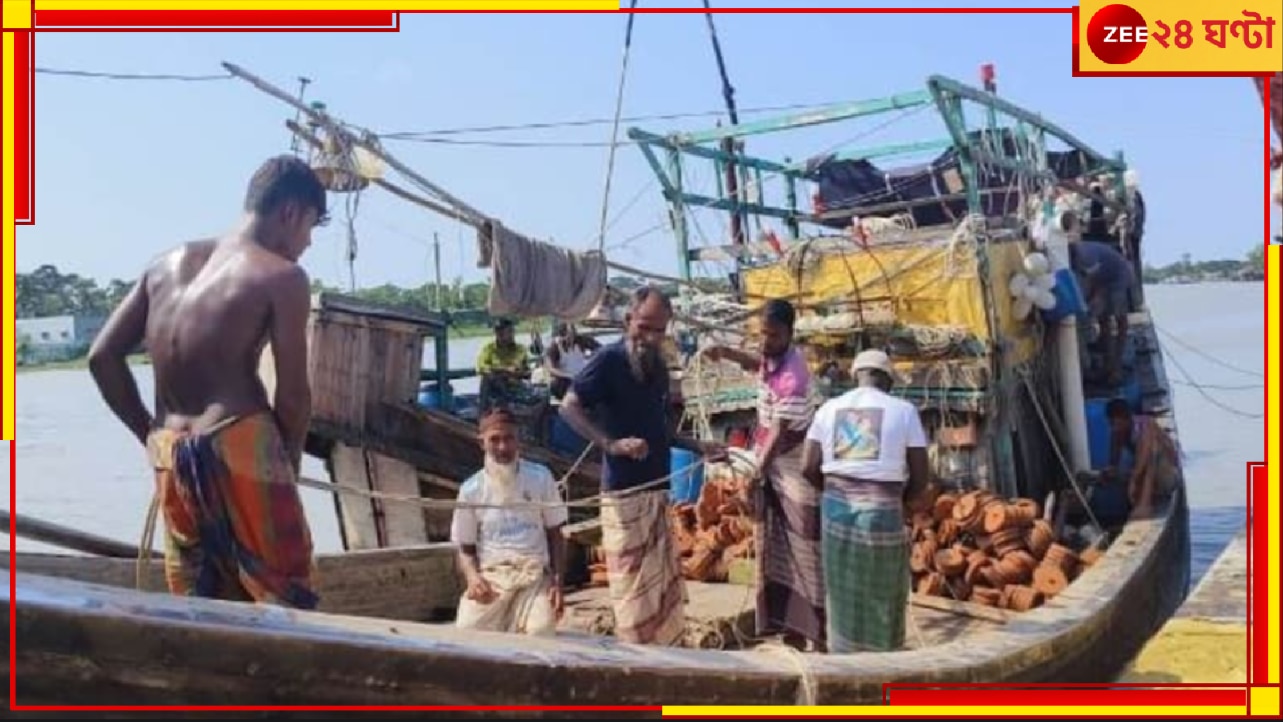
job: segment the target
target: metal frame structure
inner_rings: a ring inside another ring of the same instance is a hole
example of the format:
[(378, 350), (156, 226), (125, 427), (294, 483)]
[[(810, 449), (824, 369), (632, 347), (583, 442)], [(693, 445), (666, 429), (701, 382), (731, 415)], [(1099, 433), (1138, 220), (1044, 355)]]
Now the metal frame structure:
[[(948, 133), (947, 137), (917, 142), (838, 150), (831, 158), (849, 160), (895, 157), (954, 147), (958, 150), (970, 213), (981, 213), (981, 193), (976, 183), (978, 166), (987, 165), (1006, 169), (1026, 178), (1051, 181), (1074, 192), (1096, 197), (1113, 208), (1123, 207), (1121, 192), (1126, 166), (1120, 153), (1109, 159), (1067, 131), (1038, 114), (998, 97), (996, 92), (975, 88), (944, 76), (932, 75), (926, 80), (926, 89), (869, 100), (837, 104), (802, 113), (785, 115), (727, 127), (690, 132), (658, 134), (635, 127), (628, 129), (629, 139), (636, 142), (661, 185), (663, 194), (670, 205), (682, 279), (690, 280), (692, 255), (686, 213), (689, 206), (726, 211), (745, 225), (750, 216), (764, 216), (783, 220), (794, 238), (799, 237), (801, 223), (820, 223), (821, 217), (797, 208), (797, 182), (807, 180), (806, 163), (778, 162), (726, 150), (742, 147), (741, 138), (845, 121), (933, 104), (943, 119)], [(688, 192), (683, 187), (684, 164), (687, 157), (710, 160), (715, 164), (720, 196), (724, 169), (731, 164), (745, 176), (739, 187), (748, 185), (748, 173), (753, 172), (758, 189), (762, 188), (763, 172), (784, 178), (787, 208), (746, 201), (742, 193), (717, 198)], [(1050, 135), (1082, 155), (1086, 175), (1113, 173), (1116, 181), (1108, 196), (1097, 195), (1087, 187), (1058, 179), (1048, 167), (1045, 148)], [(978, 144), (971, 138), (965, 111), (967, 102), (983, 109), (990, 134), (981, 134), (982, 142)], [(982, 140), (1007, 130), (1013, 130), (1018, 152), (1010, 158), (1000, 143), (991, 148)]]

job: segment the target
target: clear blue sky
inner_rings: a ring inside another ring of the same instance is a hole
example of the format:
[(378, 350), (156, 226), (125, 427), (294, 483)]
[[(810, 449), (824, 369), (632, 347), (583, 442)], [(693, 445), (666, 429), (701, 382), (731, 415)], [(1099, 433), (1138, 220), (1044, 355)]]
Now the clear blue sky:
[[(1056, 120), (1102, 151), (1123, 149), (1140, 174), (1148, 202), (1147, 259), (1161, 265), (1189, 252), (1196, 258), (1239, 257), (1262, 238), (1262, 124), (1259, 97), (1247, 79), (1082, 79), (1071, 77), (1068, 16), (719, 15), (717, 28), (741, 108), (868, 98), (919, 88), (933, 72), (975, 83), (980, 63), (996, 62), (1000, 94)], [(293, 92), (301, 74), (314, 80), (307, 93), (347, 120), (383, 132), (611, 117), (626, 18), (600, 15), (407, 15), (398, 34), (39, 34), (36, 51), (37, 66), (128, 73), (219, 74), (221, 61), (232, 61)], [(247, 178), (265, 157), (288, 150), (289, 134), (282, 124), (294, 111), (243, 82), (125, 82), (40, 75), (37, 79), (37, 226), (18, 228), (17, 267), (24, 272), (44, 263), (97, 278), (133, 278), (150, 257), (180, 241), (221, 232), (237, 219)], [(603, 147), (518, 148), (387, 142), (399, 158), (464, 199), (521, 231), (583, 249), (593, 242), (600, 214), (607, 149)], [(363, 195), (356, 219), (358, 285), (418, 285), (432, 278), (430, 239), (441, 234), (443, 278), (479, 279), (473, 232), (374, 190)], [(638, 16), (624, 104), (624, 115), (719, 110), (724, 106), (704, 18), (698, 15)], [(628, 144), (619, 149), (611, 200), (612, 216), (637, 197), (609, 231), (606, 245), (620, 262), (672, 273), (676, 257), (667, 228), (618, 245), (665, 220), (662, 200), (639, 150)], [(750, 151), (768, 157), (806, 157), (878, 126), (877, 120), (748, 141)], [(334, 223), (318, 232), (305, 264), (315, 279), (347, 287), (346, 230), (341, 197), (333, 196)], [(601, 143), (609, 139), (610, 125), (461, 135), (456, 139)], [(943, 127), (929, 110), (867, 137), (873, 143), (943, 135)], [(711, 126), (716, 117), (639, 124), (658, 131)], [(699, 227), (715, 243), (726, 231), (722, 218), (706, 214)], [(694, 187), (713, 192), (712, 169), (700, 167)]]

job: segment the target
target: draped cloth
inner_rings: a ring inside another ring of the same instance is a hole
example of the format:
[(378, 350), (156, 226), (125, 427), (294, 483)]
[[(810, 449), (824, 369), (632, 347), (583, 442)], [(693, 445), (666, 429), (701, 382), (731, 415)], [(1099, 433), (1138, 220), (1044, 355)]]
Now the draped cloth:
[(228, 420), (207, 431), (196, 433), (159, 429), (148, 435), (147, 446), (165, 524), (165, 574), (170, 591), (177, 595), (264, 602), (306, 609), (316, 608), (319, 599), (312, 585), (312, 540), (296, 482), (296, 475), (273, 415), (265, 412)]
[(493, 316), (550, 316), (571, 320), (586, 318), (604, 297), (607, 290), (607, 268), (605, 256), (598, 252), (579, 253), (551, 244), (532, 240), (515, 233), (496, 221), (489, 221), (478, 232), (479, 267), (493, 267), (493, 279), (488, 300), (488, 312)]

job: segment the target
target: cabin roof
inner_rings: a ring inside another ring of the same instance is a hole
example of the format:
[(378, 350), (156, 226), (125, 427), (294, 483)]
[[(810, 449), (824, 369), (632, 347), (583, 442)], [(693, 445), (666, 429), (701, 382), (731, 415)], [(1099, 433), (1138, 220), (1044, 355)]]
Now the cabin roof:
[(321, 292), (313, 295), (312, 308), (314, 312), (336, 311), (372, 319), (410, 324), (432, 333), (445, 332), (449, 325), (449, 317), (445, 314), (426, 312), (404, 306), (378, 303), (346, 295), (330, 292)]

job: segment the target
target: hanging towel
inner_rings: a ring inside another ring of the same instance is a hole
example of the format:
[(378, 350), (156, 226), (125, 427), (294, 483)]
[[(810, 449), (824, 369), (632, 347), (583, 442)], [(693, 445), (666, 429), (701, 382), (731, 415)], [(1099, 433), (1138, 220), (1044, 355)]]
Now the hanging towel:
[(488, 302), (490, 316), (551, 316), (572, 321), (584, 319), (602, 299), (607, 291), (607, 268), (604, 255), (599, 252), (578, 253), (552, 244), (532, 240), (510, 231), (497, 221), (490, 220), (481, 226), (478, 236), (479, 256), (478, 267), (492, 267), (492, 280)]

